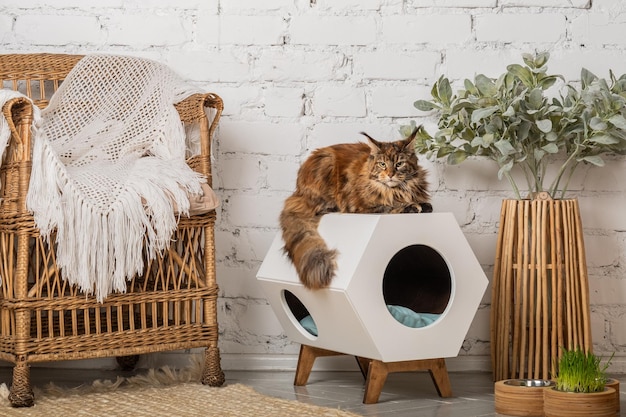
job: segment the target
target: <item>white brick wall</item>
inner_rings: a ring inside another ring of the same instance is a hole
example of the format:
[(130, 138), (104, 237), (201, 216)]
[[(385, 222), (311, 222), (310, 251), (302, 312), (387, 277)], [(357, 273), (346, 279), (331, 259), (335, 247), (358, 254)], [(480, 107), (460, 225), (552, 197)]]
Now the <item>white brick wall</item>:
[[(299, 165), (312, 149), (336, 143), (358, 141), (362, 130), (381, 139), (398, 138), (398, 126), (413, 119), (433, 128), (433, 120), (412, 107), (414, 100), (428, 97), (431, 84), (443, 73), (456, 81), (482, 73), (495, 77), (511, 62), (521, 62), (521, 53), (547, 49), (551, 54), (550, 71), (560, 73), (572, 81), (579, 78), (581, 66), (606, 77), (610, 68), (618, 75), (626, 72), (626, 2), (617, 0), (321, 0), (4, 0), (0, 5), (0, 52), (105, 52), (135, 54), (163, 61), (194, 83), (223, 97), (226, 107), (215, 145), (215, 186), (223, 201), (218, 217), (217, 234), (218, 278), (221, 287), (220, 312), (222, 353), (296, 353), (296, 347), (285, 339), (255, 280), (255, 274), (277, 230), (278, 215), (287, 196), (293, 189)], [(591, 292), (593, 333), (596, 350), (626, 357), (626, 188), (624, 180), (625, 158), (613, 156), (602, 169), (583, 167), (573, 180), (571, 188), (579, 198), (585, 229)], [(482, 160), (471, 160), (454, 167), (423, 161), (430, 173), (435, 210), (453, 212), (486, 272), (491, 275), (501, 200), (511, 196), (507, 183), (496, 179), (497, 167)], [(463, 357), (488, 355), (490, 294), (486, 294), (462, 349)]]

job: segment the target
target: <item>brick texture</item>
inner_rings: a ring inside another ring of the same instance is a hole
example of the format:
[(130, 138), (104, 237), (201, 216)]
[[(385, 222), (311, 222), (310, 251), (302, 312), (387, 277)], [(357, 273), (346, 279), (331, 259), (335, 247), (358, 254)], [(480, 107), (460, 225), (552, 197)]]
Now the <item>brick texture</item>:
[[(479, 73), (496, 77), (511, 63), (521, 63), (521, 53), (545, 50), (551, 51), (549, 70), (576, 82), (582, 67), (607, 78), (611, 68), (617, 76), (626, 72), (626, 2), (618, 0), (230, 0), (103, 0), (99, 2), (79, 0), (4, 0), (0, 6), (0, 48), (3, 53), (29, 52), (110, 53), (134, 54), (162, 61), (201, 88), (220, 94), (226, 106), (214, 146), (214, 185), (222, 201), (217, 226), (218, 278), (221, 290), (221, 346), (224, 353), (295, 353), (298, 349), (284, 337), (254, 278), (257, 270), (278, 228), (278, 217), (285, 198), (292, 192), (300, 164), (315, 147), (362, 140), (361, 130), (381, 140), (399, 139), (399, 125), (414, 121), (433, 131), (436, 122), (431, 114), (417, 111), (412, 102), (429, 97), (430, 87), (443, 73), (457, 85)], [(614, 352), (626, 362), (626, 206), (624, 179), (625, 157), (608, 157), (604, 168), (583, 166), (569, 185), (581, 206), (590, 278), (594, 347), (600, 354)], [(513, 196), (506, 181), (498, 181), (496, 165), (476, 158), (456, 167), (421, 159), (428, 171), (435, 210), (453, 212), (488, 276), (492, 274), (501, 200)], [(463, 347), (463, 356), (488, 355), (490, 293), (486, 293)]]

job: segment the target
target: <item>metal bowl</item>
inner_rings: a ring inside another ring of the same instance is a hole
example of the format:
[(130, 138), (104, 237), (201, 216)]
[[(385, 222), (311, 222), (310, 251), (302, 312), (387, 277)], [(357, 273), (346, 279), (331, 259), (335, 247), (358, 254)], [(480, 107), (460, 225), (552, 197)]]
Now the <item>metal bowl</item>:
[(504, 381), (505, 386), (506, 385), (525, 387), (550, 387), (555, 386), (554, 381), (539, 379), (512, 379)]

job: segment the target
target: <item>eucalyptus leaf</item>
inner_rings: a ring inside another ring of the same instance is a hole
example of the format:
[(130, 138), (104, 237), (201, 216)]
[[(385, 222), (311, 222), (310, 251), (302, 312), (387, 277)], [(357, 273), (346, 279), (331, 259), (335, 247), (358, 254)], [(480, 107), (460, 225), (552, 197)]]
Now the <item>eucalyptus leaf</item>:
[(449, 105), (452, 95), (452, 90), (448, 79), (446, 78), (441, 78), (438, 84), (438, 94), (440, 99), (445, 105)]
[(472, 112), (471, 119), (472, 123), (477, 123), (481, 120), (486, 118), (490, 116), (498, 110), (498, 106), (492, 106), (494, 107), (483, 108), (477, 109)]
[(583, 88), (585, 88), (591, 85), (593, 81), (597, 80), (598, 77), (596, 76), (585, 68), (582, 68), (581, 73), (581, 80)]
[(503, 114), (502, 112), (502, 116), (507, 117), (511, 117), (515, 115), (516, 113), (514, 108), (512, 107), (514, 106), (509, 105), (507, 109)]
[(485, 143), (482, 137), (478, 136), (474, 138), (470, 143), (472, 147), (477, 147), (484, 146), (484, 142)]
[(611, 116), (608, 120), (609, 122), (619, 129), (624, 130), (626, 130), (626, 118), (620, 114), (618, 114)]
[(405, 137), (407, 137), (411, 135), (414, 129), (415, 122), (412, 122), (411, 125), (405, 125), (400, 127), (400, 133)]
[(524, 62), (528, 67), (533, 68), (535, 67), (535, 57), (531, 54), (527, 53), (523, 53), (522, 56), (522, 58)]
[(536, 56), (535, 60), (535, 64), (537, 67), (541, 67), (545, 65), (546, 64), (548, 60), (550, 55), (548, 51), (542, 51), (544, 52), (539, 52)]
[(430, 91), (431, 95), (435, 101), (441, 102), (440, 97), (439, 99), (438, 91), (437, 87), (439, 82), (443, 76), (435, 83), (434, 83)]
[(478, 91), (474, 84), (468, 79), (465, 79), (464, 82), (464, 86), (467, 92), (471, 94), (478, 94)]
[(512, 64), (507, 67), (508, 72), (519, 78), (525, 86), (530, 87), (534, 85), (534, 78), (532, 73), (529, 69), (518, 64)]
[(494, 81), (482, 74), (478, 74), (475, 79), (475, 84), (479, 92), (484, 96), (494, 96), (497, 92)]
[(605, 134), (596, 134), (598, 135), (591, 136), (589, 139), (591, 142), (604, 145), (610, 145), (619, 143), (620, 141), (619, 139)]
[(558, 76), (546, 76), (539, 79), (537, 84), (544, 90), (545, 90), (553, 86), (559, 78)]
[(539, 88), (535, 88), (531, 90), (531, 91), (528, 98), (528, 102), (531, 108), (534, 109), (540, 109), (543, 103), (543, 91)]
[(505, 140), (502, 139), (494, 143), (494, 146), (499, 150), (501, 154), (506, 156), (514, 154), (516, 152), (515, 148), (511, 145), (511, 143)]
[(549, 143), (541, 147), (541, 149), (548, 153), (553, 154), (559, 153), (558, 152), (558, 146), (554, 143)]
[(552, 129), (552, 123), (550, 119), (545, 119), (541, 120), (537, 120), (536, 123), (537, 126), (540, 131), (546, 133), (550, 132)]
[(603, 167), (605, 164), (604, 160), (599, 156), (598, 155), (595, 155), (591, 156), (586, 156), (581, 159), (596, 166)]
[(429, 101), (423, 100), (418, 100), (414, 102), (414, 106), (419, 110), (424, 111), (431, 111), (429, 110), (439, 109), (440, 107), (433, 103)]
[(437, 158), (441, 158), (450, 154), (453, 152), (454, 152), (454, 147), (450, 146), (443, 146), (438, 149), (437, 154), (436, 153)]
[(520, 124), (520, 125), (517, 130), (517, 140), (521, 141), (525, 141), (528, 138), (531, 127), (532, 126), (530, 122), (526, 121), (525, 121)]
[(597, 116), (596, 116), (591, 118), (589, 122), (589, 126), (594, 130), (598, 131), (602, 131), (606, 130), (608, 126), (607, 123), (602, 120), (603, 119)]
[(510, 172), (513, 166), (514, 161), (512, 159), (505, 164), (501, 166), (498, 172), (498, 179), (500, 179), (501, 180), (503, 175), (508, 172)]
[(467, 157), (466, 153), (462, 151), (456, 151), (448, 155), (447, 161), (450, 165), (454, 165), (459, 164), (464, 161)]

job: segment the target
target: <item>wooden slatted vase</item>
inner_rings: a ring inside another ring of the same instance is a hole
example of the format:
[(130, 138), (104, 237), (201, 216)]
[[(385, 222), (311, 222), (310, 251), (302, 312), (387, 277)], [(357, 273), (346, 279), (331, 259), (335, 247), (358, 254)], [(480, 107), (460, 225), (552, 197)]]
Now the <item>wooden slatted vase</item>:
[(579, 346), (586, 351), (592, 350), (588, 281), (583, 234), (578, 201), (574, 199), (554, 200), (545, 193), (541, 193), (535, 200), (504, 200), (502, 204), (492, 287), (491, 334), (491, 349), (494, 381), (509, 379), (549, 379), (553, 376), (560, 347)]

